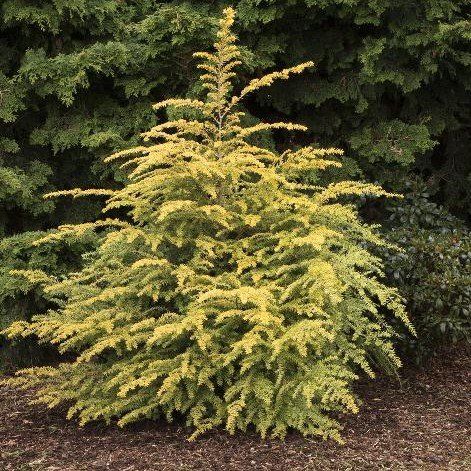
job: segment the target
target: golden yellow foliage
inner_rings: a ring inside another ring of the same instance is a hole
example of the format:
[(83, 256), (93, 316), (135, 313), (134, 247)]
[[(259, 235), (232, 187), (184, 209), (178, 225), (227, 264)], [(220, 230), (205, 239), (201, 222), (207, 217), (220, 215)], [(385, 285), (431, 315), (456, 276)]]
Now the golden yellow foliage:
[(214, 53), (199, 53), (207, 95), (204, 100), (172, 99), (158, 104), (153, 108), (178, 107), (185, 117), (159, 124), (143, 135), (146, 145), (115, 154), (106, 161), (122, 160), (130, 182), (119, 190), (74, 190), (55, 194), (74, 196), (101, 195), (107, 197), (104, 212), (117, 208), (127, 211), (128, 220), (106, 219), (87, 224), (65, 226), (42, 240), (42, 244), (95, 230), (103, 235), (98, 249), (87, 256), (83, 270), (56, 281), (41, 273), (25, 273), (31, 280), (44, 284), (56, 307), (30, 324), (14, 323), (5, 333), (11, 337), (33, 334), (77, 355), (77, 359), (54, 368), (26, 370), (10, 382), (25, 387), (36, 385), (39, 400), (48, 404), (73, 403), (68, 416), (78, 416), (82, 423), (100, 418), (108, 421), (118, 417), (120, 426), (145, 417), (165, 416), (169, 421), (175, 412), (183, 413), (197, 435), (220, 424), (232, 432), (253, 424), (260, 434), (284, 435), (289, 428), (339, 440), (339, 425), (330, 412), (358, 410), (351, 384), (361, 369), (373, 376), (373, 365), (393, 369), (400, 365), (391, 343), (394, 332), (384, 319), (387, 311), (408, 323), (398, 292), (381, 284), (381, 262), (369, 253), (364, 244), (382, 244), (374, 230), (360, 222), (353, 206), (337, 201), (339, 197), (355, 195), (389, 195), (378, 186), (346, 181), (324, 188), (309, 184), (311, 173), (341, 164), (331, 158), (342, 155), (341, 150), (310, 147), (279, 154), (247, 142), (252, 133), (274, 129), (304, 130), (305, 126), (289, 123), (262, 123), (244, 128), (241, 100), (251, 92), (313, 66), (308, 63), (254, 80), (237, 96), (231, 96), (231, 81), (241, 57), (231, 30), (235, 11), (227, 9), (221, 22)]

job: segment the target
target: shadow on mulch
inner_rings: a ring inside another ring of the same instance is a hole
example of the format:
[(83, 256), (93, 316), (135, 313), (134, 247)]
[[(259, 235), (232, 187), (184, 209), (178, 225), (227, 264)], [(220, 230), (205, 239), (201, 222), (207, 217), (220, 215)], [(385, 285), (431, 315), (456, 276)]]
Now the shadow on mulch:
[(160, 423), (147, 423), (124, 429), (96, 425), (80, 428), (73, 422), (67, 422), (62, 411), (29, 405), (27, 394), (6, 387), (0, 388), (0, 471), (88, 471), (101, 470), (124, 471), (223, 470), (313, 470), (317, 471), (352, 470), (406, 470), (471, 471), (471, 354), (462, 352), (455, 356), (434, 361), (423, 371), (409, 369), (403, 372), (401, 383), (388, 377), (359, 385), (359, 392), (364, 401), (360, 414), (346, 418), (343, 434), (345, 445), (304, 438), (293, 432), (284, 440), (263, 440), (252, 434), (230, 436), (222, 431), (214, 431), (192, 443), (186, 441), (190, 431), (182, 427)]

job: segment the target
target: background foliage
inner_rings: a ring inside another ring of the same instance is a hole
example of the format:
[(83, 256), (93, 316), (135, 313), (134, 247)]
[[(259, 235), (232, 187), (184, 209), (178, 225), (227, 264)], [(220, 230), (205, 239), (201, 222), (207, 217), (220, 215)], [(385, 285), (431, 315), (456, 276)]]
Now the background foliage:
[[(471, 6), (467, 0), (241, 0), (232, 2), (238, 11), (236, 26), (247, 64), (243, 74), (248, 76), (308, 60), (316, 62), (315, 71), (290, 83), (287, 89), (275, 87), (259, 94), (247, 105), (252, 115), (269, 119), (286, 118), (307, 123), (318, 143), (339, 146), (347, 151), (344, 168), (350, 176), (379, 182), (396, 191), (408, 191), (405, 183), (411, 173), (422, 175), (432, 201), (443, 205), (464, 220), (469, 220), (471, 177), (470, 141), (471, 31), (470, 24)], [(218, 16), (228, 1), (80, 0), (2, 0), (0, 16), (0, 238), (32, 231), (44, 231), (61, 223), (91, 220), (98, 215), (98, 204), (86, 201), (73, 206), (41, 199), (44, 192), (81, 186), (111, 186), (125, 178), (117, 169), (107, 169), (102, 163), (103, 155), (136, 143), (136, 135), (156, 123), (150, 104), (171, 95), (195, 95), (201, 85), (191, 86), (195, 77), (191, 53), (211, 45)], [(10, 317), (24, 315), (21, 301), (7, 306)], [(18, 263), (8, 256), (8, 263), (13, 269)], [(276, 136), (279, 146), (291, 144)]]
[[(72, 270), (80, 269), (82, 262), (82, 254), (92, 249), (96, 244), (97, 238), (92, 232), (78, 239), (69, 238), (61, 240), (54, 244), (44, 245), (34, 245), (37, 241), (44, 237), (45, 232), (25, 232), (1, 239), (0, 244), (0, 328), (2, 330), (15, 321), (21, 320), (25, 321), (31, 318), (32, 313), (43, 313), (52, 306), (50, 301), (43, 291), (43, 286), (36, 281), (29, 281), (22, 276), (18, 276), (15, 270), (29, 270), (34, 272), (45, 270), (53, 276), (62, 277)], [(39, 348), (36, 342), (32, 339), (26, 339), (12, 344), (2, 337), (0, 341), (0, 372), (4, 371), (8, 372), (19, 367), (29, 366), (55, 358), (57, 352), (49, 346)], [(45, 233), (54, 235), (55, 231), (49, 231)]]
[(402, 248), (401, 252), (389, 250), (384, 250), (382, 255), (387, 262), (387, 273), (391, 284), (397, 286), (408, 301), (408, 312), (418, 332), (416, 338), (404, 330), (402, 346), (407, 357), (420, 362), (438, 348), (461, 341), (471, 342), (471, 233), (465, 225), (444, 208), (430, 201), (430, 195), (422, 181), (408, 181), (410, 191), (405, 199), (388, 207), (389, 219), (383, 223), (384, 236), (391, 242)]

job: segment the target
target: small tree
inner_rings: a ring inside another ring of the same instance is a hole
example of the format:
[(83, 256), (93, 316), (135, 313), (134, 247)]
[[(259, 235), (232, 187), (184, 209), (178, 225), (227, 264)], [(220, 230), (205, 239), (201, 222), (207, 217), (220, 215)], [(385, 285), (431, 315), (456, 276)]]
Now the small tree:
[(72, 237), (107, 226), (98, 249), (87, 256), (84, 269), (59, 281), (36, 271), (22, 274), (41, 281), (57, 308), (34, 318), (32, 323), (15, 323), (6, 331), (10, 337), (32, 335), (77, 355), (76, 360), (53, 367), (23, 370), (13, 383), (24, 387), (37, 386), (38, 400), (51, 406), (70, 401), (69, 417), (77, 415), (82, 423), (101, 418), (108, 421), (117, 416), (120, 426), (143, 418), (184, 414), (196, 435), (221, 424), (231, 432), (253, 424), (260, 433), (283, 436), (290, 426), (307, 434), (338, 438), (339, 423), (328, 414), (332, 411), (357, 411), (357, 401), (350, 388), (360, 368), (373, 377), (374, 362), (393, 369), (400, 365), (390, 341), (394, 333), (381, 313), (387, 309), (408, 323), (398, 293), (380, 283), (381, 263), (364, 248), (367, 243), (382, 244), (373, 231), (358, 220), (354, 206), (335, 202), (342, 195), (387, 194), (377, 186), (346, 181), (323, 188), (306, 183), (312, 172), (340, 164), (328, 157), (341, 154), (340, 150), (309, 147), (280, 154), (250, 144), (247, 139), (257, 132), (274, 129), (303, 130), (303, 126), (287, 123), (258, 124), (244, 128), (238, 103), (251, 92), (312, 66), (308, 63), (251, 81), (239, 94), (231, 97), (231, 80), (240, 57), (231, 28), (235, 12), (228, 8), (221, 22), (214, 54), (200, 53), (206, 100), (174, 99), (157, 104), (154, 108), (177, 107), (184, 118), (162, 123), (143, 135), (147, 145), (114, 154), (108, 161), (124, 159), (123, 168), (129, 170), (129, 183), (119, 191), (77, 190), (61, 193), (81, 196), (98, 193), (108, 197), (104, 212), (126, 208), (129, 219), (107, 219), (86, 225), (67, 226), (41, 242), (49, 244), (62, 237)]

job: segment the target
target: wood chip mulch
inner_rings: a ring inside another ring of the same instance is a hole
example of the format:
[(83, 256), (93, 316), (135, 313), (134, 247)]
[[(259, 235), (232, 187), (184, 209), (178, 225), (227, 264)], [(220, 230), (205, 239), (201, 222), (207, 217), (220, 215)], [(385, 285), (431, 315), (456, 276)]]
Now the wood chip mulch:
[(188, 442), (189, 430), (181, 426), (162, 423), (146, 423), (124, 429), (99, 425), (92, 425), (80, 428), (76, 423), (65, 421), (63, 410), (52, 410), (28, 404), (29, 395), (6, 387), (0, 388), (0, 471), (100, 471), (247, 470), (312, 470), (316, 471), (351, 470), (430, 470), (471, 471), (471, 354), (465, 353), (435, 361), (424, 370), (403, 371), (401, 381), (385, 378), (358, 386), (364, 403), (359, 414), (346, 418), (344, 433), (345, 445), (313, 439), (305, 439), (293, 432), (284, 440), (262, 440), (253, 434), (238, 434), (232, 437), (223, 431), (214, 431), (194, 442)]

